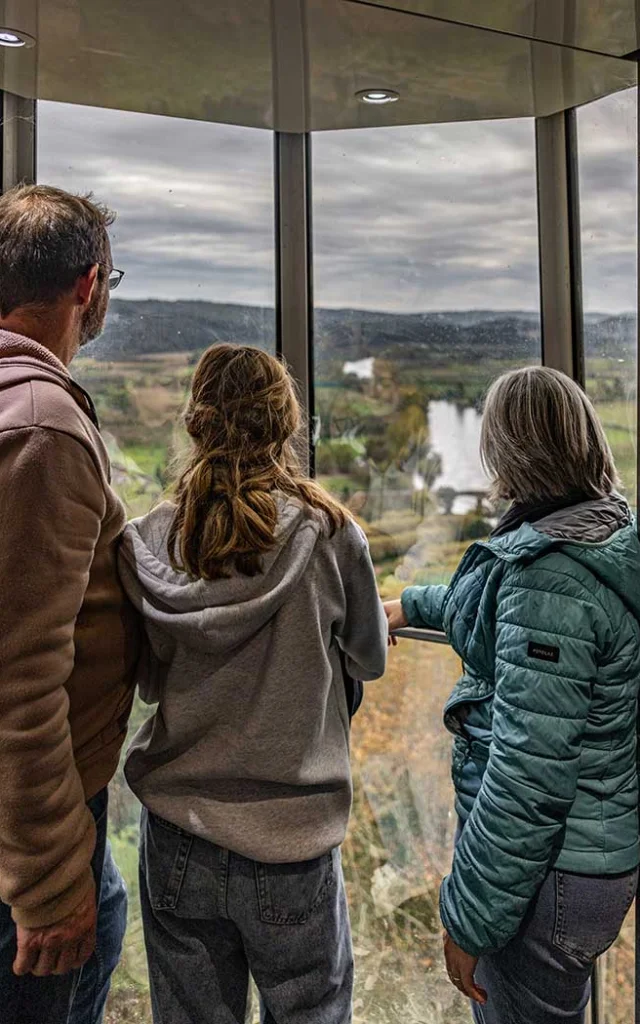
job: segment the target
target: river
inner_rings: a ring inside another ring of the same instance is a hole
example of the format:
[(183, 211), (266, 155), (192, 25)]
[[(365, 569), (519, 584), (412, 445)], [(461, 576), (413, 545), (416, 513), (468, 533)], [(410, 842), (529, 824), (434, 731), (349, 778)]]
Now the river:
[[(482, 467), (479, 452), (481, 424), (481, 415), (474, 407), (461, 408), (451, 401), (430, 401), (428, 410), (430, 441), (433, 450), (440, 456), (442, 467), (441, 475), (434, 484), (434, 491), (444, 487), (451, 488), (457, 491), (487, 491), (488, 481)], [(354, 374), (362, 380), (371, 380), (374, 374), (375, 358), (364, 358), (344, 364), (344, 374)], [(453, 510), (457, 515), (475, 509), (477, 502), (473, 496), (461, 496), (455, 502)]]
[[(488, 479), (482, 468), (479, 452), (481, 424), (481, 415), (473, 407), (461, 408), (449, 401), (432, 401), (429, 405), (430, 442), (433, 450), (441, 457), (442, 471), (434, 486), (434, 491), (446, 487), (459, 491), (485, 491), (488, 486)], [(460, 514), (475, 509), (476, 498), (461, 496), (456, 501), (453, 512)]]

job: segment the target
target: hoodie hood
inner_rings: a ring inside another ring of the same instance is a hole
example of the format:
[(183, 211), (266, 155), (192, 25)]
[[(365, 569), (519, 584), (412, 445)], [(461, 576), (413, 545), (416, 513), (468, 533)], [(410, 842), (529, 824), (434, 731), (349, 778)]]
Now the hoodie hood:
[(602, 584), (615, 593), (635, 617), (640, 621), (640, 586), (637, 569), (640, 558), (640, 543), (635, 522), (628, 504), (622, 496), (613, 494), (604, 498), (592, 500), (559, 510), (532, 525), (525, 524), (513, 532), (492, 540), (488, 546), (501, 559), (508, 562), (530, 562), (553, 550), (561, 549), (564, 555), (585, 566)]
[(538, 521), (536, 525), (537, 529), (551, 537), (567, 541), (592, 544), (606, 543), (619, 530), (632, 524), (633, 518), (629, 505), (623, 497), (617, 494), (613, 494), (604, 498), (591, 500), (560, 509)]
[(35, 361), (37, 365), (44, 364), (51, 370), (64, 378), (69, 378), (69, 373), (62, 361), (43, 345), (31, 339), (19, 334), (4, 330), (0, 330), (0, 359), (15, 358), (21, 358), (28, 361)]
[(67, 368), (49, 349), (33, 340), (11, 332), (0, 330), (0, 391), (32, 381), (42, 381), (56, 385), (68, 392), (97, 427), (99, 426), (94, 404), (88, 393), (71, 377)]
[(640, 542), (633, 517), (626, 501), (617, 494), (605, 498), (587, 502), (558, 511), (533, 525), (526, 523), (517, 529), (486, 542), (479, 542), (469, 548), (452, 579), (444, 611), (444, 625), (453, 645), (463, 659), (490, 675), (493, 670), (494, 644), (493, 634), (499, 590), (509, 566), (527, 565), (555, 552), (560, 553), (566, 561), (564, 571), (571, 576), (571, 562), (576, 563), (574, 574), (579, 575), (578, 563), (588, 570), (595, 581), (614, 593), (633, 616), (640, 622), (640, 583), (638, 579), (638, 566), (640, 562)]
[[(229, 578), (212, 581), (191, 579), (187, 574), (174, 570), (170, 563), (167, 540), (175, 510), (173, 503), (165, 502), (144, 518), (133, 522), (126, 529), (120, 553), (121, 577), (130, 598), (152, 627), (156, 627), (160, 634), (187, 647), (211, 654), (222, 654), (244, 644), (260, 630), (292, 596), (308, 566), (323, 528), (322, 516), (309, 512), (297, 501), (283, 499), (274, 547), (263, 559), (263, 572), (253, 577), (235, 574)], [(158, 651), (161, 657), (169, 652)], [(150, 632), (153, 643), (155, 630)]]
[(600, 500), (587, 502), (572, 509), (565, 509), (538, 523), (536, 527), (552, 539), (561, 541), (563, 552), (587, 567), (596, 579), (614, 593), (640, 623), (640, 581), (638, 577), (638, 565), (640, 558), (640, 541), (638, 537), (637, 526), (627, 502), (618, 494)]

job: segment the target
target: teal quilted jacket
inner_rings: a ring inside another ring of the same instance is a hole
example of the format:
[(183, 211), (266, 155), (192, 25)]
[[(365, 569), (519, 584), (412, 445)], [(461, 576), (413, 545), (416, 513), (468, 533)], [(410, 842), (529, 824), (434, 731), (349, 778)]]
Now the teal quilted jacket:
[(441, 915), (444, 926), (458, 945), (474, 956), (501, 949), (518, 930), (530, 902), (551, 868), (584, 874), (614, 874), (632, 870), (640, 862), (636, 746), (637, 701), (640, 683), (640, 543), (626, 503), (616, 497), (578, 505), (486, 543), (476, 543), (465, 555), (449, 587), (411, 587), (403, 593), (403, 605), (409, 625), (444, 629), (465, 670), (445, 710), (445, 724), (454, 734), (453, 776), (458, 814), (466, 821), (450, 874), (441, 887)]

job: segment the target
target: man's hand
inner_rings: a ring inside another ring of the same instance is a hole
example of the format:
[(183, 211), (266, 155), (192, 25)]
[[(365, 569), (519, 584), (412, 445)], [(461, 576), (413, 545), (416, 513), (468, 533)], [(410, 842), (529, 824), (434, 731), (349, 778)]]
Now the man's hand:
[(97, 910), (95, 893), (91, 892), (74, 912), (59, 922), (49, 926), (40, 928), (25, 928), (17, 925), (17, 954), (13, 967), (14, 974), (19, 976), (31, 973), (36, 976), (61, 975), (80, 968), (90, 957), (95, 949), (96, 939)]
[(391, 635), (393, 631), (407, 626), (408, 624), (403, 611), (401, 600), (395, 600), (384, 603), (384, 609), (388, 621), (390, 637), (388, 642), (394, 646), (397, 646), (397, 639)]
[(447, 971), (452, 984), (470, 999), (483, 1005), (487, 1003), (487, 993), (475, 985), (474, 977), (478, 961), (477, 957), (472, 956), (461, 949), (445, 931), (443, 938)]

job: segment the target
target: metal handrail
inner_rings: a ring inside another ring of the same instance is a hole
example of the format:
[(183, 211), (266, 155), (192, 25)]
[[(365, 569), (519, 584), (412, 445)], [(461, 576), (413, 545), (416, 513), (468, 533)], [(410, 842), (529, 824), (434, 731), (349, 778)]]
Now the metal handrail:
[[(604, 999), (603, 982), (600, 961), (595, 961), (592, 977), (592, 993), (589, 1007), (590, 1024), (604, 1024)], [(446, 634), (440, 631), (429, 629), (422, 629), (411, 627), (405, 627), (392, 632), (393, 637), (450, 646)], [(636, 985), (635, 989), (636, 1011), (636, 1021), (640, 1023), (640, 971), (636, 963)], [(640, 922), (637, 917), (636, 926), (640, 933)]]
[(410, 627), (406, 627), (393, 631), (393, 637), (408, 639), (445, 645), (449, 645), (448, 639), (445, 633), (439, 631), (428, 629), (422, 629)]

